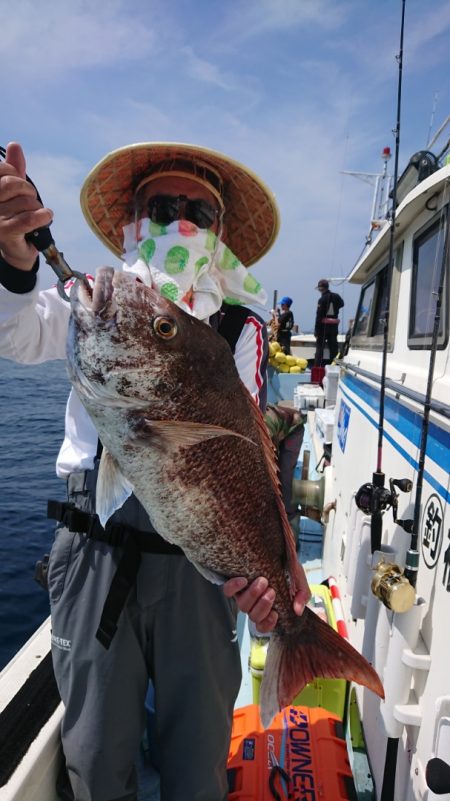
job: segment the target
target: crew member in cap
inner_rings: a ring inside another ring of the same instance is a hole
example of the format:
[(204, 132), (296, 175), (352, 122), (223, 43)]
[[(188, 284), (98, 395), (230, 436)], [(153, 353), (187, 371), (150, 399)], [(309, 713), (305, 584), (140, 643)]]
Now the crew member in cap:
[[(95, 429), (73, 390), (67, 403), (65, 436), (57, 461), (57, 474), (67, 482), (68, 501), (76, 507), (76, 525), (61, 504), (52, 510), (59, 523), (48, 568), (54, 670), (65, 709), (62, 725), (62, 740), (67, 772), (60, 784), (60, 798), (81, 801), (133, 801), (137, 798), (136, 757), (145, 725), (144, 703), (150, 675), (154, 685), (162, 801), (223, 801), (228, 797), (226, 766), (233, 708), (241, 680), (239, 649), (236, 640), (236, 602), (262, 632), (275, 627), (274, 593), (263, 576), (249, 584), (243, 577), (230, 580), (221, 588), (206, 581), (183, 555), (155, 532), (147, 515), (133, 495), (110, 519), (115, 525), (114, 543), (95, 517), (95, 490), (100, 448)], [(106, 156), (88, 175), (81, 192), (82, 209), (89, 224), (107, 247), (123, 260), (123, 269), (154, 285), (190, 313), (219, 328), (232, 347), (240, 376), (255, 399), (264, 408), (267, 345), (264, 321), (245, 306), (266, 303), (265, 292), (247, 268), (270, 248), (278, 231), (278, 212), (272, 192), (249, 169), (220, 154), (202, 147), (169, 143), (144, 143), (124, 147)], [(25, 159), (20, 145), (11, 143), (0, 169), (0, 356), (28, 364), (64, 357), (70, 307), (53, 288), (39, 291), (39, 257), (24, 234), (52, 222), (53, 213), (38, 202), (34, 186), (26, 180)], [(127, 597), (116, 595), (114, 578), (126, 555), (129, 529), (149, 535)], [(304, 586), (293, 601), (299, 615), (309, 594), (305, 577)]]
[(319, 367), (324, 365), (324, 349), (328, 345), (329, 353), (329, 362), (332, 363), (338, 354), (338, 330), (339, 320), (338, 316), (340, 308), (344, 307), (344, 301), (338, 293), (331, 292), (329, 288), (329, 283), (327, 279), (320, 279), (316, 288), (320, 293), (317, 307), (314, 331), (316, 339), (316, 348), (314, 365)]
[(276, 339), (285, 354), (291, 354), (291, 336), (294, 323), (294, 316), (291, 307), (293, 301), (289, 296), (284, 296), (280, 302), (280, 308), (277, 314), (277, 330)]

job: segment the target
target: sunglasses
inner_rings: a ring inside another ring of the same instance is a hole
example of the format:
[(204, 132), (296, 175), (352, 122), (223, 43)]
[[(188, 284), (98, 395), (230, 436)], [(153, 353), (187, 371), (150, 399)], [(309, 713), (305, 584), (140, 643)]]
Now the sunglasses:
[(209, 229), (215, 221), (218, 215), (218, 210), (206, 200), (202, 199), (190, 199), (185, 195), (179, 195), (177, 196), (158, 194), (149, 199), (147, 208), (150, 219), (157, 224), (166, 225), (180, 219), (182, 213), (184, 219), (189, 221), (202, 229)]

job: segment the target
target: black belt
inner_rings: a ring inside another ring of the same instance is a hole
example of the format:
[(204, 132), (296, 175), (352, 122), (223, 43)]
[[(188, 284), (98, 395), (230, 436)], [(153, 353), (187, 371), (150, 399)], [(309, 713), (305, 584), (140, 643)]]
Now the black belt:
[(96, 637), (103, 646), (108, 649), (117, 630), (118, 620), (136, 578), (140, 565), (142, 552), (162, 554), (182, 554), (183, 552), (179, 547), (167, 542), (157, 533), (140, 530), (120, 524), (108, 524), (103, 528), (97, 515), (81, 511), (73, 503), (48, 500), (47, 516), (62, 523), (71, 531), (81, 534), (86, 534), (88, 538), (104, 542), (113, 546), (122, 546), (123, 550), (104, 605)]
[(156, 532), (140, 530), (120, 523), (107, 523), (105, 528), (101, 525), (98, 515), (85, 512), (77, 508), (73, 503), (54, 500), (49, 500), (47, 507), (47, 517), (63, 523), (69, 531), (84, 534), (91, 539), (104, 542), (115, 547), (123, 547), (131, 535), (140, 551), (161, 554), (181, 554), (184, 552), (179, 547), (168, 542)]

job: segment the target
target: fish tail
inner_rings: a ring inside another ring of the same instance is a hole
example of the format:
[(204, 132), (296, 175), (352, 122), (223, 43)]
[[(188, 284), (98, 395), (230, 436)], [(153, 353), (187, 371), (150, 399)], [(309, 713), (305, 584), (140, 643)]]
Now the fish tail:
[(284, 707), (292, 703), (293, 698), (310, 682), (316, 678), (340, 678), (366, 686), (384, 699), (384, 690), (377, 673), (365, 658), (346, 640), (308, 608), (306, 608), (298, 621), (298, 628), (286, 634), (274, 631), (270, 639), (260, 694), (260, 713), (263, 726), (267, 728), (275, 715)]

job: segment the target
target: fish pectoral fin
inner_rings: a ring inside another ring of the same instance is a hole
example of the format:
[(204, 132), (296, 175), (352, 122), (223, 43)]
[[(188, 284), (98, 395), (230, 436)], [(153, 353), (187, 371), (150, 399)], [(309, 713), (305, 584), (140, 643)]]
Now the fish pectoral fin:
[(102, 526), (104, 526), (113, 513), (123, 505), (133, 491), (133, 486), (123, 475), (117, 462), (105, 447), (103, 449), (98, 474), (96, 492), (96, 511), (98, 515)]
[(150, 420), (144, 418), (134, 433), (134, 438), (151, 439), (153, 446), (169, 449), (194, 445), (212, 438), (224, 436), (236, 437), (244, 440), (255, 446), (253, 441), (244, 435), (221, 426), (186, 421)]

